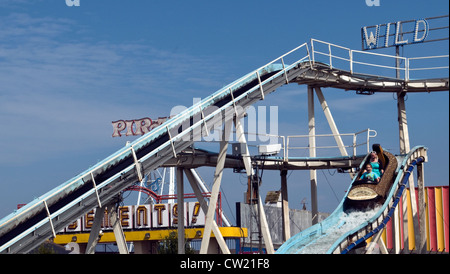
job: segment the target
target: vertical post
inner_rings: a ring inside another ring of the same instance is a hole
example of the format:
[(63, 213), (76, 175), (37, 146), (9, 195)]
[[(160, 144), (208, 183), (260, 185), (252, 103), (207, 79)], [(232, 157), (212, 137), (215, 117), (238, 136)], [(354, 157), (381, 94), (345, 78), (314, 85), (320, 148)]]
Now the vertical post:
[[(400, 138), (400, 154), (404, 154), (408, 153), (410, 149), (409, 138), (406, 115), (405, 101), (406, 91), (402, 91), (397, 93), (397, 98), (398, 118)], [(398, 44), (396, 47), (396, 78), (400, 80), (400, 47)]]
[(408, 153), (410, 149), (409, 134), (407, 120), (406, 112), (405, 101), (406, 92), (399, 92), (397, 95), (398, 120), (399, 126), (399, 138), (400, 150), (400, 154), (404, 154)]
[[(399, 126), (400, 154), (404, 154), (408, 153), (410, 149), (409, 136), (406, 114), (405, 101), (406, 91), (402, 91), (397, 93), (398, 120)], [(396, 78), (400, 80), (400, 46), (396, 45)]]
[(177, 202), (178, 223), (177, 227), (178, 233), (178, 254), (185, 254), (185, 236), (184, 225), (185, 221), (184, 210), (184, 191), (183, 172), (183, 168), (177, 168)]
[(282, 170), (280, 171), (281, 179), (281, 185), (282, 207), (282, 216), (283, 242), (287, 241), (291, 236), (290, 235), (290, 228), (289, 207), (288, 201), (287, 180), (287, 170)]
[(206, 254), (208, 249), (216, 208), (220, 187), (226, 156), (228, 145), (229, 136), (226, 135), (230, 133), (232, 122), (231, 120), (225, 123), (222, 136), (222, 139), (220, 143), (220, 151), (218, 156), (217, 165), (215, 171), (214, 180), (212, 188), (210, 201), (206, 215), (205, 225), (203, 237), (201, 244), (200, 254)]
[[(313, 88), (314, 87), (308, 86), (308, 110), (309, 142), (309, 147), (310, 157), (316, 157), (315, 126), (314, 102), (314, 97)], [(312, 215), (312, 225), (318, 223), (318, 213), (317, 190), (317, 174), (316, 170), (310, 170), (310, 177), (311, 193)]]
[[(174, 195), (175, 183), (175, 167), (170, 167), (169, 170), (169, 193), (167, 193), (171, 196)], [(168, 203), (174, 203), (174, 199), (170, 199), (169, 198)]]
[(400, 79), (400, 57), (399, 59), (400, 55), (400, 46), (397, 45), (396, 48), (396, 78), (399, 79)]
[[(407, 122), (405, 102), (406, 91), (402, 91), (397, 93), (397, 106), (398, 112), (399, 134), (399, 138), (400, 154), (404, 154), (408, 153), (410, 149), (409, 134)], [(410, 195), (412, 203), (413, 219), (417, 216), (417, 210), (415, 202), (416, 201), (415, 196), (414, 180), (412, 176), (410, 176), (409, 181), (410, 191)], [(400, 80), (400, 46), (396, 45), (396, 78)], [(408, 235), (408, 233), (404, 233), (405, 237), (404, 240), (405, 244), (409, 242), (407, 238), (415, 235)], [(407, 209), (405, 205), (402, 210), (404, 210), (403, 215), (406, 216), (405, 214)], [(403, 195), (404, 200), (403, 201), (406, 206), (406, 195)], [(405, 79), (408, 72), (405, 69)]]
[(422, 254), (426, 253), (427, 249), (426, 240), (427, 242), (426, 225), (426, 208), (425, 195), (424, 172), (424, 167), (423, 163), (419, 163), (417, 166), (418, 193), (419, 207), (419, 227), (420, 235), (419, 242), (415, 244), (417, 245), (416, 250)]
[[(405, 100), (406, 92), (398, 92), (397, 95), (398, 120), (399, 126), (399, 138), (400, 154), (407, 154), (410, 150), (409, 130), (408, 129), (406, 110)], [(409, 194), (412, 202), (411, 207), (413, 218), (413, 220), (417, 220), (417, 222), (414, 222), (415, 235), (409, 235), (405, 232), (405, 244), (408, 240), (407, 237), (416, 237), (416, 244), (418, 241), (417, 231), (418, 229), (417, 223), (418, 221), (416, 200), (414, 180), (413, 176), (410, 176), (408, 181), (409, 183), (410, 190)], [(407, 209), (405, 205), (404, 210), (404, 214)], [(406, 199), (406, 195), (404, 195), (405, 201)]]

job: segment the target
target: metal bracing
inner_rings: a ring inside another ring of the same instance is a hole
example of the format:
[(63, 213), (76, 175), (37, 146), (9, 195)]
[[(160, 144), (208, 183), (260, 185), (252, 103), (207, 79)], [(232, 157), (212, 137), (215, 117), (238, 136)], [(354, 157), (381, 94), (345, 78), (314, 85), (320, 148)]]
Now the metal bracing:
[[(246, 140), (245, 135), (239, 116), (236, 116), (236, 119), (234, 120), (238, 142), (244, 144), (245, 150), (242, 156), (244, 164), (246, 171), (247, 177), (250, 181), (254, 174), (254, 173), (249, 152), (248, 147)], [(258, 208), (260, 225), (261, 233), (262, 233), (267, 253), (273, 255), (274, 251), (273, 243), (271, 238), (266, 216), (259, 192), (258, 190)], [(251, 197), (253, 194), (253, 190), (251, 190)], [(249, 199), (253, 201), (253, 198)]]
[[(333, 134), (338, 147), (342, 156), (348, 156), (348, 153), (346, 149), (341, 136), (335, 122), (328, 105), (322, 92), (320, 87), (316, 87), (315, 90), (318, 98), (331, 130)], [(349, 173), (351, 179), (353, 179), (354, 174), (353, 173)]]
[(107, 205), (107, 211), (110, 222), (115, 236), (118, 249), (120, 254), (129, 254), (128, 246), (127, 245), (121, 224), (120, 219), (117, 213), (117, 209), (115, 204), (114, 203)]
[[(208, 208), (208, 204), (205, 198), (202, 194), (203, 191), (200, 189), (201, 183), (202, 182), (197, 179), (196, 178), (195, 173), (190, 169), (184, 169), (184, 171), (196, 196), (196, 197), (200, 204), (203, 211), (207, 212)], [(223, 254), (230, 254), (229, 248), (228, 247), (223, 237), (215, 220), (212, 220), (212, 230), (219, 245)]]
[(406, 92), (401, 92), (397, 93), (397, 106), (398, 114), (399, 132), (399, 136), (400, 154), (406, 154), (409, 152), (410, 148), (410, 144), (408, 127), (407, 120), (406, 112), (405, 101)]
[(201, 243), (200, 254), (206, 254), (208, 250), (214, 218), (220, 186), (224, 168), (228, 145), (229, 137), (227, 133), (229, 134), (231, 129), (232, 123), (231, 119), (230, 121), (226, 121), (224, 127), (223, 126), (222, 138), (220, 142), (220, 149), (219, 156), (214, 176), (214, 180), (212, 188), (210, 201), (206, 215), (205, 226), (204, 231), (203, 238)]
[(381, 237), (378, 241), (379, 246), (381, 254), (389, 254), (388, 250), (385, 243), (384, 242), (382, 238)]
[(240, 117), (238, 116), (237, 115), (234, 121), (236, 131), (237, 141), (242, 144), (245, 144), (243, 153), (241, 153), (242, 158), (246, 172), (247, 176), (248, 177), (252, 176), (254, 173), (251, 162), (251, 158), (247, 144), (245, 136), (245, 132), (244, 132)]
[[(378, 244), (380, 248), (380, 252), (384, 254), (388, 254), (383, 252), (386, 250), (387, 251), (383, 241), (381, 237), (383, 233), (383, 230), (382, 230), (376, 234), (372, 239), (372, 240), (369, 244), (365, 252), (365, 254), (372, 254), (376, 245), (377, 244)], [(381, 246), (381, 245), (385, 247), (383, 249)]]
[(87, 246), (85, 252), (85, 254), (93, 254), (95, 253), (95, 249), (101, 236), (100, 237), (101, 226), (104, 218), (106, 207), (106, 206), (102, 207), (99, 207), (96, 209), (93, 224), (91, 228), (91, 232), (90, 232)]
[[(185, 168), (185, 170), (189, 170), (192, 174), (192, 175), (195, 180), (194, 180), (198, 185), (201, 191), (200, 193), (202, 193), (211, 192), (205, 184), (203, 180), (198, 173), (194, 168)], [(222, 210), (220, 213), (224, 226), (228, 226), (228, 227), (232, 226), (230, 222)], [(209, 200), (205, 198), (205, 202)], [(206, 208), (204, 211), (206, 212)], [(206, 206), (208, 204), (207, 202)]]
[(263, 204), (258, 190), (258, 196), (259, 218), (261, 231), (263, 236), (264, 242), (266, 249), (267, 254), (273, 254), (275, 253), (272, 240), (271, 237), (267, 220), (265, 213)]
[(56, 237), (56, 234), (54, 226), (52, 221), (52, 217), (47, 204), (45, 200), (44, 199), (43, 203), (46, 210), (47, 215), (51, 229), (53, 237)]

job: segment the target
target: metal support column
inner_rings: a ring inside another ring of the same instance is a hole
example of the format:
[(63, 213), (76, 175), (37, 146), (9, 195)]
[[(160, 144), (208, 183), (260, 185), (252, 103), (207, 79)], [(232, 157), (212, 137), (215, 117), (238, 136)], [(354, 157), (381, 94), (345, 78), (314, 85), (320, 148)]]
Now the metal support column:
[(252, 176), (254, 173), (251, 163), (250, 155), (247, 144), (244, 131), (242, 125), (241, 121), (239, 117), (235, 117), (234, 124), (235, 124), (236, 134), (236, 138), (239, 143), (244, 144), (245, 144), (245, 151), (241, 154), (243, 158), (243, 162), (246, 170), (247, 176), (248, 177)]
[(183, 168), (177, 168), (176, 174), (177, 176), (176, 181), (177, 179), (177, 212), (178, 218), (177, 222), (178, 222), (177, 226), (178, 236), (178, 254), (185, 254), (185, 233), (184, 226), (185, 222), (184, 197), (184, 191), (183, 172)]
[(259, 214), (260, 224), (260, 226), (264, 241), (266, 249), (267, 254), (274, 254), (274, 249), (273, 244), (269, 230), (269, 228), (265, 213), (263, 204), (261, 198), (260, 194), (259, 196), (258, 204), (260, 216)]
[(290, 233), (290, 228), (289, 207), (288, 199), (287, 182), (287, 170), (282, 170), (280, 171), (281, 179), (281, 185), (282, 207), (282, 216), (283, 242), (287, 241), (291, 236)]
[[(170, 167), (169, 170), (169, 192), (168, 194), (172, 196), (175, 192), (175, 167)], [(174, 203), (174, 199), (170, 199), (169, 198), (168, 203)]]
[(400, 92), (398, 93), (397, 94), (397, 104), (398, 114), (399, 132), (399, 136), (400, 154), (405, 154), (409, 152), (410, 148), (409, 134), (407, 120), (406, 112), (405, 101), (406, 92)]
[[(200, 193), (210, 192), (210, 191), (198, 173), (195, 169), (191, 168), (192, 169), (187, 169), (185, 170), (189, 170), (193, 177), (195, 182), (197, 183), (200, 190)], [(221, 211), (220, 214), (222, 219), (223, 225), (223, 226), (230, 227), (232, 226), (226, 215), (225, 215), (223, 211)], [(206, 203), (206, 207), (204, 211), (205, 212), (207, 211), (207, 207), (208, 203)], [(207, 201), (209, 200), (205, 198), (204, 200)], [(186, 175), (188, 174), (186, 171)]]
[(85, 254), (93, 254), (95, 253), (95, 249), (97, 244), (100, 239), (100, 234), (102, 222), (103, 221), (106, 207), (98, 207), (95, 212), (94, 220), (91, 229), (86, 249)]
[[(205, 198), (203, 197), (202, 192), (199, 187), (201, 182), (197, 180), (195, 175), (191, 169), (184, 169), (185, 173), (196, 196), (196, 197), (200, 204), (203, 211), (207, 212), (208, 208), (208, 204)], [(212, 226), (212, 230), (219, 245), (223, 254), (231, 254), (227, 245), (223, 237), (215, 220), (213, 220)]]
[(320, 87), (316, 87), (315, 90), (320, 103), (327, 120), (336, 142), (342, 156), (348, 156), (347, 150), (346, 150), (343, 142), (338, 129), (335, 122), (330, 110), (330, 109), (325, 99)]
[[(234, 121), (236, 130), (237, 139), (239, 143), (245, 144), (245, 153), (242, 154), (243, 160), (247, 175), (247, 178), (250, 180), (254, 173), (252, 166), (249, 152), (244, 132), (241, 122), (238, 116), (236, 116)], [(264, 209), (259, 192), (258, 193), (259, 198), (258, 203), (258, 209), (259, 213), (260, 227), (263, 237), (267, 253), (270, 254), (274, 253), (273, 243), (270, 234)], [(253, 191), (251, 191), (250, 200), (254, 199), (253, 198)]]
[(112, 226), (116, 241), (118, 249), (120, 254), (129, 254), (128, 248), (120, 221), (115, 205), (116, 204), (109, 204), (107, 208), (108, 215)]
[(229, 135), (232, 124), (232, 120), (226, 122), (223, 129), (221, 142), (220, 143), (220, 151), (218, 157), (216, 169), (215, 168), (214, 180), (212, 188), (210, 201), (206, 215), (205, 227), (203, 237), (201, 244), (200, 254), (206, 254), (207, 252), (210, 240), (211, 234), (217, 203), (220, 186), (224, 168), (228, 145), (229, 137), (227, 134), (228, 133)]
[[(314, 102), (314, 96), (313, 87), (308, 86), (308, 115), (309, 137), (309, 147), (310, 157), (316, 157), (316, 150), (315, 129), (315, 125)], [(318, 210), (317, 187), (317, 174), (316, 170), (310, 170), (311, 199), (312, 223), (313, 225), (318, 223)]]
[[(400, 154), (407, 154), (410, 150), (410, 144), (408, 126), (407, 121), (405, 101), (406, 92), (398, 92), (397, 95), (397, 108), (398, 112), (399, 134), (399, 138)], [(409, 193), (411, 201), (411, 208), (413, 216), (414, 224), (414, 228), (416, 231), (419, 229), (418, 225), (418, 221), (416, 200), (414, 180), (413, 176), (410, 176), (409, 181), (410, 192)], [(405, 244), (409, 242), (408, 237), (415, 237), (416, 242), (417, 244), (419, 240), (416, 232), (415, 235), (408, 235), (408, 233), (404, 233), (404, 239)], [(403, 205), (404, 203), (403, 211), (403, 215), (406, 216), (406, 211), (407, 209), (406, 204), (407, 196), (406, 191), (403, 197)], [(406, 228), (407, 226), (406, 219), (405, 217), (404, 224)]]

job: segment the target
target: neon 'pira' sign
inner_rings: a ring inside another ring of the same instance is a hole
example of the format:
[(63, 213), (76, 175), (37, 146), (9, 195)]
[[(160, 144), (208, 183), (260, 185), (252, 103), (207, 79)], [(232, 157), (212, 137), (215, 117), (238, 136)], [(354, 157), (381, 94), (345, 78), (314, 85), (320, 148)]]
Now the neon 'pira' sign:
[[(366, 26), (361, 29), (362, 40), (363, 44), (363, 50), (367, 50), (379, 48), (384, 48), (409, 44), (424, 42), (428, 36), (429, 30), (429, 24), (427, 20), (423, 19), (418, 19), (420, 20), (400, 21), (393, 23), (389, 23), (372, 26)], [(407, 29), (407, 27), (411, 28), (411, 24), (404, 24), (406, 23), (413, 23), (413, 29)]]

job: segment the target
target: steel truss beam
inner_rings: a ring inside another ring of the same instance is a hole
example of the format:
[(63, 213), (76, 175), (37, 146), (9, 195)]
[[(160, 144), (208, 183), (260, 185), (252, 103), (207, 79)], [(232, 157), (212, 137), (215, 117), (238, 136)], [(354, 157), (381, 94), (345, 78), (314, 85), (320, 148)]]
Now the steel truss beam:
[[(184, 171), (196, 196), (200, 204), (203, 211), (206, 212), (208, 211), (208, 204), (199, 187), (200, 183), (195, 177), (194, 173), (189, 169), (184, 169)], [(229, 248), (228, 247), (223, 237), (215, 220), (212, 220), (212, 230), (219, 245), (223, 254), (230, 254)]]

